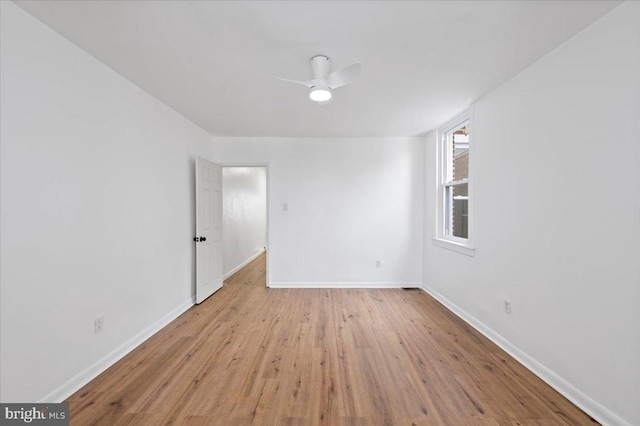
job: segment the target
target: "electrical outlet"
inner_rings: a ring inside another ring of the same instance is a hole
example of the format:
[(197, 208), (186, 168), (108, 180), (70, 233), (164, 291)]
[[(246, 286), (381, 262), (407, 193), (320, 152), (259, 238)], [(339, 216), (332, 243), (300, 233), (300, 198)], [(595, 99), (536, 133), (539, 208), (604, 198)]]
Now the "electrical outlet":
[(285, 212), (289, 211), (288, 210), (288, 203), (283, 203), (282, 206), (282, 210)]
[(381, 262), (380, 260), (376, 260), (375, 264), (376, 268), (381, 268)]
[(94, 321), (94, 332), (97, 333), (103, 331), (104, 325), (104, 317), (102, 316), (98, 316), (100, 317), (96, 317)]
[(511, 301), (505, 299), (503, 305), (503, 309), (505, 313), (510, 315), (512, 310), (512, 305)]

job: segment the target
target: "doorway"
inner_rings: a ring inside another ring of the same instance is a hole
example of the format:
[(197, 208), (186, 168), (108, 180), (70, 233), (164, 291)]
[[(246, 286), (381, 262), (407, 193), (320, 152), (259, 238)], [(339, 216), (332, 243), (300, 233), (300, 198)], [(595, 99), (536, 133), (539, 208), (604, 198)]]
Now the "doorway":
[(266, 275), (265, 286), (268, 286), (269, 279), (268, 222), (268, 165), (232, 165), (222, 165), (222, 182), (223, 258), (223, 271), (225, 281), (244, 267), (266, 252)]

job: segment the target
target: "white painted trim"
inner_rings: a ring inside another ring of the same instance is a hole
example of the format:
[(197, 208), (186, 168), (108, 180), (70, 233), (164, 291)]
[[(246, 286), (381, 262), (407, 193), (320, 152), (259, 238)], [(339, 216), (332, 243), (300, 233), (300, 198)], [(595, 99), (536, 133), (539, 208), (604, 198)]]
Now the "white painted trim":
[(514, 358), (526, 368), (569, 400), (597, 421), (606, 426), (632, 426), (630, 422), (623, 419), (576, 388), (556, 373), (520, 349), (482, 322), (424, 283), (420, 287), (432, 296), (469, 325), (478, 331)]
[(54, 390), (40, 399), (38, 403), (57, 403), (63, 401), (106, 370), (126, 355), (190, 308), (196, 303), (192, 296), (174, 309), (116, 348), (101, 359), (96, 362), (70, 379)]
[(470, 256), (475, 256), (475, 249), (473, 246), (442, 238), (432, 238), (433, 244), (439, 247), (447, 249)]
[(443, 184), (445, 187), (456, 186), (470, 183), (468, 178), (464, 178), (464, 179), (456, 181), (451, 181)]
[(226, 280), (245, 266), (254, 260), (258, 257), (263, 253), (265, 252), (265, 248), (262, 248), (255, 254), (251, 256), (226, 274), (225, 274), (223, 279)]
[(273, 288), (369, 288), (373, 289), (380, 288), (391, 288), (414, 287), (422, 288), (422, 283), (416, 282), (271, 282), (270, 287)]

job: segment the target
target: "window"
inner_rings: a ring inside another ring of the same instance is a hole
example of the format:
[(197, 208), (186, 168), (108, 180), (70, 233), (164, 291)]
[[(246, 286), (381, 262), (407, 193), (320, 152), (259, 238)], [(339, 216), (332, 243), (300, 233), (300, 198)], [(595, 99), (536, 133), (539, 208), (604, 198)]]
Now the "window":
[(470, 155), (469, 114), (465, 113), (441, 129), (439, 133), (438, 150), (439, 164), (438, 213), (438, 235), (433, 241), (438, 245), (471, 255), (474, 253), (470, 241), (470, 224), (469, 159)]

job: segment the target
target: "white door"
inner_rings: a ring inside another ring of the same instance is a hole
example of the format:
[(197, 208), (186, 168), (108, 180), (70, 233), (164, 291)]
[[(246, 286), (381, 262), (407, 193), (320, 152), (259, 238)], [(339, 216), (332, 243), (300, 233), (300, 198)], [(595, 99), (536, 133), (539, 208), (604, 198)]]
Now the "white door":
[(222, 220), (222, 170), (221, 166), (201, 158), (196, 158), (196, 235), (194, 239), (196, 246), (196, 303), (200, 303), (223, 286)]

